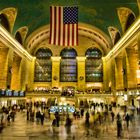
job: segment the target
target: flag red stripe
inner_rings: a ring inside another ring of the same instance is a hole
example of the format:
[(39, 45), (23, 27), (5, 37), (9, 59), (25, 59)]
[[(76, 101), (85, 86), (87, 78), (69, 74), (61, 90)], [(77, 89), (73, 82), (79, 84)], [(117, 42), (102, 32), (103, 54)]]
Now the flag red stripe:
[(53, 44), (56, 44), (56, 27), (57, 29), (56, 25), (56, 21), (57, 17), (56, 19), (57, 16), (56, 7), (54, 7), (54, 12), (53, 10), (54, 14), (54, 30), (53, 28), (54, 32), (53, 30), (54, 34), (54, 37)]
[(75, 29), (76, 33), (76, 45), (78, 45), (78, 22), (76, 25), (76, 31)]
[(68, 30), (67, 37), (68, 35), (67, 44), (66, 47), (68, 45), (69, 47), (70, 43), (70, 24), (68, 24)]
[(63, 47), (65, 44), (65, 26), (63, 26)]
[(59, 14), (58, 12), (59, 16), (58, 14), (59, 18), (58, 16), (59, 20), (58, 22), (59, 26), (58, 24), (59, 29), (58, 32), (59, 30), (58, 35), (58, 45), (60, 45), (61, 35), (61, 7), (59, 7), (59, 12), (58, 10)]
[(74, 32), (75, 28), (74, 29), (74, 24), (72, 24), (72, 46), (74, 46), (74, 41), (75, 43), (74, 39), (75, 40), (74, 36)]
[(50, 14), (51, 12), (50, 17), (50, 36), (49, 43), (51, 44), (52, 31), (52, 7), (50, 7)]

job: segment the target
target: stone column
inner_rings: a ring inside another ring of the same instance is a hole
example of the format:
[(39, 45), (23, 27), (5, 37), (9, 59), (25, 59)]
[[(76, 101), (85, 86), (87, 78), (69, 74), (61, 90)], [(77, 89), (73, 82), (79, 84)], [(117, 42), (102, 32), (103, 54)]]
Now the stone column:
[(137, 86), (139, 89), (140, 85), (140, 32), (138, 33), (137, 44), (137, 71), (138, 69), (137, 74)]
[(107, 67), (106, 68), (106, 64), (107, 66), (105, 58), (103, 57), (102, 56), (103, 64), (103, 90), (106, 91), (107, 83), (106, 84), (107, 79), (107, 75), (106, 70)]
[(111, 63), (109, 60), (108, 62), (103, 58), (102, 57), (103, 63), (103, 90), (105, 91), (109, 91), (109, 85), (111, 81), (111, 77), (110, 79), (111, 75), (110, 76), (111, 68)]
[(20, 90), (20, 68), (21, 58), (16, 54), (14, 54), (13, 62), (12, 67), (12, 72), (11, 85), (11, 89), (14, 90)]
[(126, 51), (127, 55), (126, 59), (127, 59), (126, 63), (127, 71), (127, 84), (128, 88), (137, 88), (137, 79), (136, 75), (137, 65), (137, 60), (138, 62), (137, 57), (135, 50), (132, 48), (133, 49), (127, 48)]
[(5, 47), (2, 47), (2, 49), (0, 45), (0, 87), (2, 89), (8, 88), (7, 87), (7, 78), (8, 64), (8, 57), (7, 59), (8, 51), (9, 49)]
[(128, 70), (127, 65), (128, 61), (127, 63), (128, 60), (127, 59), (126, 52), (124, 56), (123, 54), (122, 67), (123, 81), (123, 86), (125, 91), (127, 91), (128, 87), (128, 81), (127, 83), (128, 79), (127, 81), (128, 77), (127, 78), (128, 74)]
[(87, 58), (83, 57), (77, 57), (78, 66), (77, 64), (78, 68), (78, 69), (77, 75), (78, 74), (77, 78), (78, 76), (77, 80), (78, 84), (78, 88), (79, 90), (83, 90), (84, 92), (85, 88), (85, 59)]
[(111, 74), (111, 90), (116, 90), (116, 83), (115, 70), (115, 59), (112, 59), (111, 64), (111, 69), (112, 67)]
[[(27, 76), (29, 71), (27, 71), (27, 60), (23, 58), (22, 57), (21, 64), (21, 70), (20, 74), (21, 76), (21, 90), (26, 90), (26, 88), (28, 81), (27, 82), (28, 78), (27, 80), (28, 76), (27, 78), (26, 74)], [(31, 66), (32, 66), (32, 65), (31, 64)]]
[(137, 47), (138, 55), (139, 65), (140, 63), (140, 31), (138, 34), (137, 43)]
[(115, 60), (115, 73), (116, 85), (116, 89), (124, 89), (123, 80), (123, 72), (122, 59), (123, 61), (122, 57), (116, 57)]
[(8, 54), (7, 58), (8, 56), (8, 62), (7, 75), (7, 88), (11, 88), (11, 84), (12, 70), (13, 59), (13, 55), (14, 51), (10, 48), (9, 49)]
[(33, 61), (26, 61), (26, 65), (25, 65), (24, 69), (26, 72), (26, 76), (25, 74), (26, 77), (25, 78), (27, 82), (26, 84), (26, 88), (28, 91), (32, 91), (34, 88), (34, 78), (35, 64), (35, 60), (36, 60), (34, 57)]
[(60, 75), (60, 61), (61, 57), (51, 57), (52, 61), (52, 87), (59, 87)]

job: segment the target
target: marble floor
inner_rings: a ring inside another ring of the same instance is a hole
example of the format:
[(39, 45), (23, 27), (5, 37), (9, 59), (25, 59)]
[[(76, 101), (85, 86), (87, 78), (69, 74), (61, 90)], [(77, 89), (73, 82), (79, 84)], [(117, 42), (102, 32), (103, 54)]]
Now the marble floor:
[(15, 119), (15, 122), (11, 122), (11, 124), (10, 125), (5, 127), (0, 135), (0, 140), (119, 140), (117, 139), (124, 140), (140, 140), (140, 116), (138, 115), (135, 116), (135, 121), (132, 125), (132, 123), (130, 123), (129, 129), (126, 129), (125, 122), (123, 122), (123, 131), (122, 136), (121, 138), (117, 138), (116, 121), (113, 123), (110, 122), (102, 124), (103, 125), (98, 125), (96, 129), (95, 130), (91, 129), (86, 129), (84, 125), (84, 119), (82, 119), (74, 120), (71, 127), (71, 132), (69, 133), (66, 132), (66, 129), (64, 125), (64, 122), (61, 122), (60, 127), (52, 127), (52, 122), (46, 119), (45, 118), (45, 122), (43, 126), (40, 124), (36, 124), (36, 122), (31, 122), (26, 120), (26, 113), (24, 113), (18, 112)]

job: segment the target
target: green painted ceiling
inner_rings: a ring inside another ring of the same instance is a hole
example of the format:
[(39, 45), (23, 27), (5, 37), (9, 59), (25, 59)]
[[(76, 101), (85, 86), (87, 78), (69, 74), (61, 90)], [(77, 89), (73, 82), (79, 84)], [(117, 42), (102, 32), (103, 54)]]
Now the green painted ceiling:
[(119, 29), (121, 33), (121, 28), (119, 20), (117, 13), (117, 8), (122, 7), (126, 7), (131, 9), (135, 14), (137, 17), (139, 14), (138, 6), (137, 4), (137, 0), (0, 0), (0, 10), (2, 10), (9, 7), (14, 7), (18, 9), (18, 12), (14, 28), (14, 32), (19, 28), (23, 26), (28, 26), (29, 30), (29, 33), (31, 33), (38, 28), (44, 25), (49, 24), (50, 14), (49, 9), (50, 5), (58, 5), (67, 6), (78, 5), (79, 9), (79, 22), (81, 22), (93, 25), (100, 29), (108, 34), (107, 26), (113, 26)]

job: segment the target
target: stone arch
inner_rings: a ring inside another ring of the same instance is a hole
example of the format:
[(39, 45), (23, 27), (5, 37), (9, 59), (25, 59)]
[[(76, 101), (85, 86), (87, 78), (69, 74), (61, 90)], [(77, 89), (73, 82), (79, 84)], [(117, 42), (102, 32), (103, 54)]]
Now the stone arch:
[[(77, 52), (84, 51), (80, 55), (84, 55), (85, 53), (86, 48), (87, 48), (94, 45), (92, 44), (94, 44), (101, 48), (101, 50), (103, 50), (105, 56), (108, 52), (109, 52), (112, 46), (112, 44), (111, 40), (108, 35), (103, 32), (99, 29), (91, 25), (90, 25), (83, 23), (79, 23), (78, 32), (79, 37), (82, 38), (79, 42), (79, 46), (75, 47)], [(37, 47), (40, 46), (46, 46), (51, 49), (54, 54), (54, 56), (59, 56), (60, 52), (66, 46), (56, 46), (49, 44), (50, 31), (49, 26), (50, 25), (47, 25), (40, 28), (35, 31), (30, 35), (28, 37), (26, 40), (25, 45), (29, 53), (30, 51), (31, 55)], [(83, 44), (82, 39), (84, 38), (86, 40), (84, 44)], [(85, 46), (81, 48), (83, 49), (81, 50), (80, 50), (82, 45), (83, 45)], [(88, 39), (89, 43), (87, 45), (87, 41)], [(79, 54), (77, 55), (79, 56)]]
[(133, 16), (133, 20), (135, 16), (135, 15), (132, 10), (126, 7), (120, 7), (116, 9), (118, 10), (117, 11), (118, 15), (121, 25), (123, 33), (125, 33), (126, 29), (126, 24), (128, 29), (128, 25), (130, 24), (130, 18), (132, 23), (132, 14)]
[(125, 27), (125, 31), (130, 27), (135, 20), (136, 19), (133, 13), (130, 13), (128, 16)]
[(114, 45), (118, 42), (121, 37), (120, 32), (117, 32), (114, 40)]
[(3, 14), (0, 14), (0, 22), (3, 27), (9, 32), (10, 32), (10, 26), (7, 18), (5, 14), (1, 13)]
[(21, 35), (18, 31), (15, 36), (15, 39), (22, 45), (23, 44)]
[(115, 45), (121, 37), (120, 31), (115, 27), (113, 26), (109, 26), (108, 29), (108, 31), (112, 40), (113, 45)]
[(12, 33), (14, 26), (17, 14), (17, 9), (13, 7), (8, 7), (10, 8), (6, 8), (1, 11), (0, 12), (0, 13), (5, 15), (8, 21), (9, 27), (10, 34), (11, 33)]
[(26, 36), (27, 36), (28, 31), (28, 27), (26, 26), (24, 26), (20, 28), (15, 32), (15, 39), (22, 45), (24, 45)]

